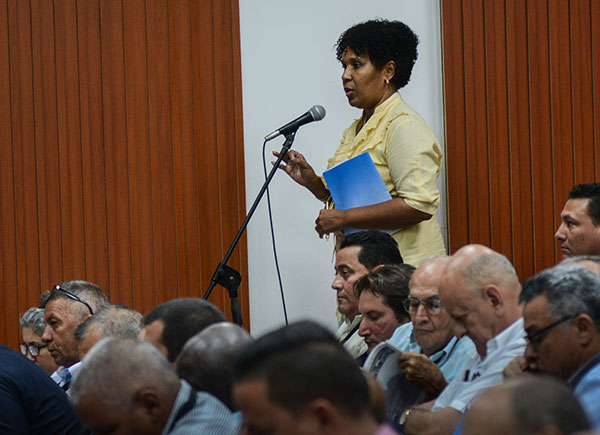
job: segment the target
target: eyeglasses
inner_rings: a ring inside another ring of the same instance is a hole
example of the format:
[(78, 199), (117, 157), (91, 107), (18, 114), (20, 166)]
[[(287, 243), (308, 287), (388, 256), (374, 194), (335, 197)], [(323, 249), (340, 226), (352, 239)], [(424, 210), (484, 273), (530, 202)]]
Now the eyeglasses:
[(556, 321), (542, 328), (531, 334), (526, 334), (525, 338), (529, 344), (536, 348), (542, 342), (545, 337), (545, 334), (553, 328), (561, 324), (578, 316), (578, 314), (572, 314), (570, 315), (566, 315), (562, 317)]
[(27, 353), (34, 357), (38, 356), (40, 354), (40, 350), (48, 346), (48, 343), (42, 344), (43, 345), (38, 345), (28, 344), (24, 342), (20, 343), (19, 342), (19, 347), (20, 351), (23, 356), (27, 356)]
[(85, 305), (88, 309), (91, 315), (93, 315), (94, 314), (92, 309), (91, 306), (76, 295), (64, 289), (59, 285), (57, 285), (53, 288), (52, 292), (60, 292), (67, 296), (69, 298)]
[(440, 313), (443, 308), (443, 304), (439, 296), (432, 296), (422, 301), (415, 297), (409, 296), (404, 302), (404, 306), (407, 311), (411, 314), (415, 314), (418, 310), (420, 305), (422, 304), (427, 312), (432, 315), (436, 315)]

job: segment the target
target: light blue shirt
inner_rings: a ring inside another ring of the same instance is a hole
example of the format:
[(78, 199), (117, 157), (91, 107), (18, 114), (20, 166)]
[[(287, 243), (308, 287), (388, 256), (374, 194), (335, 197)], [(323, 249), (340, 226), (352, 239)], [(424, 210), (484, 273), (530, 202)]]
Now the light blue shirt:
[(591, 423), (596, 430), (600, 430), (600, 354), (590, 360), (585, 364), (570, 378), (568, 382), (574, 388), (574, 393), (582, 405)]
[[(461, 371), (466, 361), (472, 356), (476, 354), (475, 347), (471, 339), (465, 336), (458, 340), (454, 335), (451, 340), (440, 350), (428, 357), (439, 367), (447, 382), (451, 382)], [(413, 333), (413, 325), (411, 321), (398, 327), (390, 339), (390, 343), (397, 347), (404, 352), (414, 352), (421, 353), (422, 349), (417, 343)]]

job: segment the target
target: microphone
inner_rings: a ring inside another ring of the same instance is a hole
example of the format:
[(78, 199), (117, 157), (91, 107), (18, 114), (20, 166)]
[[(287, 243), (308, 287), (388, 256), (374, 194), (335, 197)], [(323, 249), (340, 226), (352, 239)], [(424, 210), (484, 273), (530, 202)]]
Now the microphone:
[(296, 131), (299, 127), (310, 122), (318, 121), (324, 118), (326, 113), (325, 109), (319, 105), (314, 105), (305, 113), (299, 117), (276, 130), (271, 133), (265, 137), (265, 141), (269, 141), (275, 138), (280, 135), (285, 135), (292, 132)]

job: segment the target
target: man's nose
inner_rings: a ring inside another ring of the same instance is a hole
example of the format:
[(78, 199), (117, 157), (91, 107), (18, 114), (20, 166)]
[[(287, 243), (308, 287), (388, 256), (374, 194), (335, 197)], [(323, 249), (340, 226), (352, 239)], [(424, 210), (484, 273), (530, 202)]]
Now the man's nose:
[(367, 319), (363, 317), (359, 325), (358, 333), (361, 337), (365, 337), (371, 334), (370, 333), (368, 326), (368, 322)]
[(564, 232), (564, 223), (561, 223), (556, 232), (554, 237), (555, 237), (556, 240), (562, 241), (566, 239)]

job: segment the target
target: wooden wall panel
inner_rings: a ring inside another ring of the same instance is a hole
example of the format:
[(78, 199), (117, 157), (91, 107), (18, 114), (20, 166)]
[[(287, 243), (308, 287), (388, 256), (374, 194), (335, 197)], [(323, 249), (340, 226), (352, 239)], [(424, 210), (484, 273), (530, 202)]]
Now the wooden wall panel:
[[(65, 279), (85, 279), (98, 283), (115, 303), (125, 303), (144, 313), (165, 300), (185, 296), (202, 296), (216, 267), (245, 215), (238, 8), (237, 1), (153, 0), (29, 0), (7, 0), (0, 3), (0, 104), (9, 109), (0, 113), (0, 140), (3, 148), (0, 163), (0, 270), (1, 298), (0, 342), (15, 347), (18, 341), (18, 315), (38, 303), (40, 292)], [(240, 300), (246, 325), (248, 318), (246, 243), (244, 239), (229, 263), (243, 273)], [(230, 317), (228, 294), (217, 287), (210, 299)]]
[[(454, 251), (467, 243), (483, 243), (507, 255), (515, 264), (520, 276), (524, 278), (561, 260), (557, 244), (553, 238), (567, 194), (574, 184), (595, 181), (598, 173), (599, 90), (597, 66), (599, 57), (600, 35), (596, 29), (600, 19), (600, 8), (594, 0), (560, 0), (530, 1), (510, 0), (462, 1), (442, 0), (448, 189), (450, 251)], [(464, 95), (460, 91), (459, 82), (464, 84)], [(465, 210), (465, 195), (468, 206)]]

